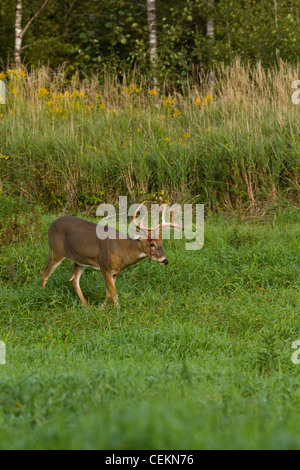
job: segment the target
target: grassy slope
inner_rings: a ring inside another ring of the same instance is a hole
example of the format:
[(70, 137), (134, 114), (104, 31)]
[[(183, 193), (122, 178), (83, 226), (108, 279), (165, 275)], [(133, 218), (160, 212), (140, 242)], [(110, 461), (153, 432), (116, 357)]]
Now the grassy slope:
[(7, 103), (0, 116), (0, 190), (3, 185), (3, 194), (20, 195), (34, 202), (42, 203), (51, 211), (63, 208), (67, 202), (75, 207), (115, 201), (118, 194), (149, 200), (154, 191), (164, 190), (171, 201), (205, 203), (211, 209), (225, 209), (248, 213), (288, 199), (290, 203), (299, 204), (300, 151), (299, 134), (299, 107), (291, 102), (291, 84), (299, 75), (298, 69), (282, 63), (278, 70), (263, 71), (260, 66), (250, 70), (237, 63), (219, 72), (219, 79), (214, 87), (203, 84), (201, 89), (186, 87), (185, 94), (159, 95), (151, 96), (146, 85), (130, 88), (109, 81), (101, 87), (95, 79), (66, 85), (60, 73), (52, 74), (46, 69), (34, 70), (28, 78), (13, 76), (7, 77)]
[(106, 448), (125, 449), (148, 448), (152, 449), (245, 448), (299, 448), (299, 366), (292, 363), (292, 341), (299, 339), (299, 306), (297, 302), (299, 280), (300, 218), (294, 211), (278, 214), (272, 223), (257, 222), (240, 224), (234, 219), (212, 218), (207, 221), (205, 229), (205, 247), (198, 252), (186, 252), (182, 241), (165, 241), (165, 250), (170, 262), (167, 268), (144, 260), (125, 271), (117, 281), (121, 309), (99, 309), (105, 293), (104, 282), (96, 272), (86, 271), (82, 278), (82, 288), (91, 306), (87, 309), (82, 308), (68, 281), (72, 265), (66, 260), (49, 280), (45, 291), (41, 291), (39, 275), (47, 260), (46, 233), (51, 217), (43, 217), (43, 238), (2, 249), (0, 272), (0, 338), (7, 343), (7, 364), (0, 366), (0, 448)]

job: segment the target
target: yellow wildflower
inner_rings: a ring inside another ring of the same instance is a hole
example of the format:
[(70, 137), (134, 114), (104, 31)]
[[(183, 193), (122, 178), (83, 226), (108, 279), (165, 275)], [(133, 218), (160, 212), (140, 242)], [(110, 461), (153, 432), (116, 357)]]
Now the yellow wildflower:
[(123, 90), (126, 93), (131, 94), (135, 94), (133, 93), (139, 94), (141, 91), (141, 89), (137, 87), (137, 85), (133, 84), (135, 85), (129, 85), (128, 87), (124, 87)]
[(194, 104), (197, 106), (200, 106), (201, 102), (201, 98), (199, 97), (198, 97), (195, 102)]
[(159, 94), (158, 93), (158, 91), (154, 88), (150, 90), (149, 91), (148, 93), (152, 96)]
[(175, 103), (176, 99), (174, 97), (171, 101), (171, 97), (169, 95), (166, 99), (165, 97), (164, 104), (164, 105), (167, 109), (169, 107), (173, 108), (175, 107)]
[(27, 78), (27, 74), (21, 69), (7, 69), (6, 74), (11, 76), (12, 77), (17, 78), (21, 78), (25, 79)]
[(210, 94), (206, 96), (205, 99), (207, 103), (212, 102), (213, 101), (213, 97), (212, 94)]
[(47, 103), (46, 102), (47, 106), (51, 107), (52, 106), (55, 104), (55, 100), (53, 100), (52, 97)]
[(36, 95), (41, 96), (41, 97), (48, 96), (50, 94), (48, 90), (46, 88), (42, 87), (40, 88), (36, 91)]
[(184, 134), (184, 139), (186, 139), (186, 140), (190, 138), (191, 134), (190, 136), (190, 133), (186, 132)]
[(63, 113), (64, 110), (63, 107), (59, 106), (56, 106), (54, 109), (55, 112), (59, 114), (59, 113)]

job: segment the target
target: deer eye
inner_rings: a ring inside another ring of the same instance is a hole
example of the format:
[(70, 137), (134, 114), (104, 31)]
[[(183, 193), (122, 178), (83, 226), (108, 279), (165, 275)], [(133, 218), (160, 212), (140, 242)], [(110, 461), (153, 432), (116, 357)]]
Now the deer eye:
[(153, 247), (155, 246), (154, 243), (151, 243), (150, 246)]

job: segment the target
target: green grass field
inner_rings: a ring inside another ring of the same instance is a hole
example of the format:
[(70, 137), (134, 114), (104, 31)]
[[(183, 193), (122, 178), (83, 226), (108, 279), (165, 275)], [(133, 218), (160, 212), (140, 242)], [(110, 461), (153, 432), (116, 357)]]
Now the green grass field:
[(271, 218), (242, 222), (232, 217), (211, 216), (205, 222), (205, 247), (199, 251), (184, 251), (184, 241), (164, 241), (164, 248), (169, 260), (168, 267), (144, 260), (124, 271), (117, 281), (120, 308), (99, 308), (105, 296), (105, 284), (99, 273), (87, 269), (82, 277), (81, 286), (90, 306), (83, 308), (69, 281), (72, 265), (67, 259), (48, 281), (45, 291), (40, 290), (40, 273), (47, 261), (47, 229), (54, 216), (43, 216), (40, 236), (2, 248), (0, 268), (0, 339), (6, 343), (6, 365), (0, 365), (0, 449), (7, 449), (254, 449), (299, 449), (300, 419), (299, 365), (292, 363), (292, 342), (300, 338), (299, 300), (300, 232), (299, 211), (285, 209)]

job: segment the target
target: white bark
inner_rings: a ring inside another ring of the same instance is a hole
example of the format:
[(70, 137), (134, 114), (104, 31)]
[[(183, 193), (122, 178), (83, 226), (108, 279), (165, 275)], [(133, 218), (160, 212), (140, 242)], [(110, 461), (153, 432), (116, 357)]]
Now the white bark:
[(277, 0), (273, 0), (274, 5), (275, 19), (275, 27), (277, 31), (278, 28), (278, 13)]
[(150, 60), (153, 70), (153, 74), (154, 86), (157, 87), (158, 80), (156, 75), (158, 62), (157, 57), (157, 39), (156, 16), (156, 0), (147, 0), (147, 18), (148, 24), (149, 46)]
[(208, 9), (209, 7), (207, 18), (207, 35), (210, 39), (214, 39), (215, 37), (214, 22), (212, 16), (212, 12), (214, 8), (214, 0), (208, 0)]
[[(212, 15), (213, 10), (215, 6), (214, 4), (214, 0), (207, 0), (208, 9), (207, 18), (207, 36), (210, 40), (214, 41), (215, 37), (215, 33), (214, 22)], [(213, 87), (214, 87), (216, 79), (215, 73), (214, 70), (210, 70), (208, 78), (208, 82), (212, 88)]]
[(15, 44), (14, 59), (16, 68), (20, 68), (21, 64), (21, 59), (22, 37), (21, 35), (22, 31), (21, 27), (22, 19), (22, 0), (17, 0), (16, 7), (16, 12), (15, 33)]
[(39, 9), (31, 18), (26, 25), (22, 31), (22, 0), (17, 0), (16, 5), (16, 11), (15, 34), (15, 47), (14, 56), (15, 64), (16, 68), (20, 68), (21, 64), (22, 40), (26, 32), (32, 23), (46, 6), (49, 0), (45, 0)]

